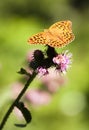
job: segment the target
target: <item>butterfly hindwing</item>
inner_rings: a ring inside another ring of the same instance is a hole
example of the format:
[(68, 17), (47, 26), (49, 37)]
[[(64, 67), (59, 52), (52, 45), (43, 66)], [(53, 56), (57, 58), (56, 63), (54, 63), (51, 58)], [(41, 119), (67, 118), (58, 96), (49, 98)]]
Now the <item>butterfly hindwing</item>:
[(63, 42), (60, 40), (56, 40), (50, 39), (50, 41), (48, 43), (49, 46), (54, 47), (59, 47), (57, 48), (63, 47)]

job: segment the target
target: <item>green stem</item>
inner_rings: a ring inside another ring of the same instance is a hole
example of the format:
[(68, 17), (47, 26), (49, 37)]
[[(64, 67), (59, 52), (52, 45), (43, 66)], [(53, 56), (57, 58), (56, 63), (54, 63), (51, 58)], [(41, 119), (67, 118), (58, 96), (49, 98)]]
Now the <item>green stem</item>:
[(27, 89), (29, 85), (30, 85), (34, 78), (35, 78), (36, 74), (34, 71), (33, 73), (29, 78), (26, 83), (24, 87), (16, 99), (12, 104), (5, 115), (0, 125), (0, 130), (2, 130), (7, 120), (11, 113), (14, 108), (15, 104), (19, 102), (19, 101)]

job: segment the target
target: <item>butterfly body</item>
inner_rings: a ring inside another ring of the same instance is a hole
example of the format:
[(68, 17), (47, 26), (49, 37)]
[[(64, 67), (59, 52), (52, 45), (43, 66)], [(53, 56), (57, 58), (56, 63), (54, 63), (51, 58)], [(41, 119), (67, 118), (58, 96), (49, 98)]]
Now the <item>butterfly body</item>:
[(41, 32), (37, 34), (32, 36), (28, 41), (30, 44), (43, 44), (47, 45), (46, 44), (52, 47), (59, 47), (59, 48), (66, 45), (72, 41), (74, 40), (74, 33), (73, 35), (71, 27), (72, 25), (71, 21), (67, 20), (68, 21), (61, 21), (54, 24), (48, 29), (45, 29), (44, 32)]

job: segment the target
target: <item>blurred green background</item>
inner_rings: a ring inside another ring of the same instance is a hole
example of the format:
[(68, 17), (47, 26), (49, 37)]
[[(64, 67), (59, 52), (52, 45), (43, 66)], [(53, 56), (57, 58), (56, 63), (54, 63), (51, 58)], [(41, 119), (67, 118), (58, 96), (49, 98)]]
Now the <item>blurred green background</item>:
[[(22, 67), (24, 66), (24, 62), (28, 51), (31, 50), (41, 48), (39, 49), (44, 49), (44, 46), (40, 45), (27, 45), (27, 41), (30, 36), (38, 32), (43, 31), (44, 28), (48, 28), (52, 24), (58, 21), (64, 20), (68, 19), (72, 21), (73, 25), (73, 31), (76, 37), (74, 41), (66, 47), (62, 49), (57, 49), (57, 51), (64, 50), (70, 50), (73, 54), (73, 63), (71, 68), (67, 74), (68, 82), (53, 96), (52, 101), (49, 105), (42, 107), (38, 109), (32, 109), (33, 120), (24, 130), (55, 130), (89, 130), (89, 1), (87, 0), (14, 0), (16, 1), (8, 0), (0, 0), (0, 96), (0, 122), (11, 103), (10, 101), (9, 103), (11, 91), (11, 84), (17, 81), (20, 77), (16, 72)], [(20, 128), (15, 127), (13, 124), (19, 121), (15, 117), (13, 113), (8, 120), (6, 126), (5, 124), (4, 130), (19, 130)], [(35, 83), (33, 84), (37, 87)]]

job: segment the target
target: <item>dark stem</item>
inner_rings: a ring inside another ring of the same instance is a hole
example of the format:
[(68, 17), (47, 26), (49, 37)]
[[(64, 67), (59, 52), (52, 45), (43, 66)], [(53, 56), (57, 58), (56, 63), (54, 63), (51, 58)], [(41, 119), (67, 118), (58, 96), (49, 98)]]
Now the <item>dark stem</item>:
[(11, 113), (14, 108), (14, 107), (19, 101), (27, 89), (29, 85), (30, 85), (34, 78), (35, 78), (36, 74), (34, 71), (33, 73), (30, 77), (29, 75), (29, 78), (26, 83), (24, 87), (16, 99), (12, 104), (5, 115), (0, 125), (0, 130), (2, 130), (7, 120)]

